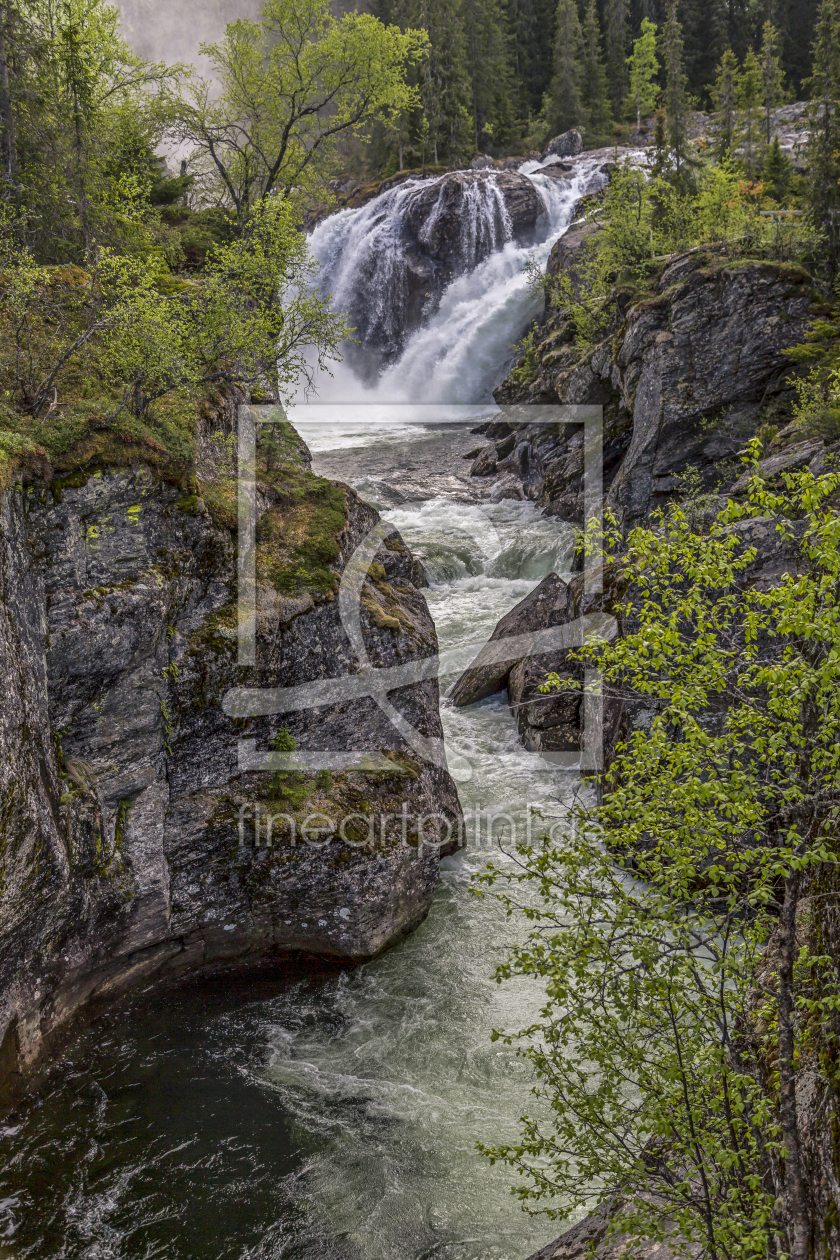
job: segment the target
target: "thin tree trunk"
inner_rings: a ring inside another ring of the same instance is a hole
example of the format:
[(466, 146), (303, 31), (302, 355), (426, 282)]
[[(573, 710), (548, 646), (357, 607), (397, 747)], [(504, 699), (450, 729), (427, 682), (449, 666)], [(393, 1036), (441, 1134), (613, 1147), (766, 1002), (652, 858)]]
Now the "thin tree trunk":
[(5, 177), (9, 183), (14, 183), (16, 176), (16, 150), (8, 62), (8, 42), (7, 37), (8, 15), (8, 6), (3, 4), (0, 8), (0, 123), (3, 133), (3, 161)]
[(779, 1028), (780, 1123), (785, 1152), (785, 1200), (789, 1236), (790, 1260), (809, 1260), (811, 1227), (803, 1173), (796, 1100), (794, 973), (796, 954), (796, 916), (801, 875), (798, 871), (792, 871), (785, 883), (785, 892), (779, 928), (778, 1010)]
[(89, 217), (89, 202), (86, 191), (83, 170), (83, 142), (81, 109), (76, 88), (74, 86), (73, 93), (77, 172), (77, 176), (79, 191), (79, 210), (83, 236), (84, 254), (86, 259), (90, 258), (92, 244)]

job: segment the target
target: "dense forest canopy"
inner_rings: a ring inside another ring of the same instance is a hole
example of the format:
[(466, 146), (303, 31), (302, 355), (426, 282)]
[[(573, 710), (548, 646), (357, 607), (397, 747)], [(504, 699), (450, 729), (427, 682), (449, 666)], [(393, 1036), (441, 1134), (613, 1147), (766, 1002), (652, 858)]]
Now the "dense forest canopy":
[[(628, 60), (646, 22), (656, 25), (661, 65), (658, 86), (665, 88), (664, 38), (669, 19), (680, 24), (688, 102), (699, 110), (712, 108), (722, 58), (727, 52), (743, 65), (752, 50), (758, 55), (767, 21), (775, 29), (781, 72), (781, 97), (791, 101), (804, 98), (812, 68), (812, 51), (819, 0), (676, 0), (575, 0), (370, 0), (371, 11), (384, 22), (428, 31), (430, 55), (418, 77), (423, 109), (403, 121), (402, 146), (420, 161), (431, 143), (437, 161), (478, 149), (498, 153), (540, 147), (548, 132), (576, 124), (586, 133), (589, 145), (626, 138), (630, 88)], [(382, 162), (397, 148), (393, 134), (380, 136), (378, 155)]]

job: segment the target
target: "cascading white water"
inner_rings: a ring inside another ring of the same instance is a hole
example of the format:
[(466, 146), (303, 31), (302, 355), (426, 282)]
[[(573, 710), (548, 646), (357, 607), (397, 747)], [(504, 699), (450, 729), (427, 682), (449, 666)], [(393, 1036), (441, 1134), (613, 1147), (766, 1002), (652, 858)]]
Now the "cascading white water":
[[(543, 204), (534, 245), (520, 245), (511, 239), (510, 223), (500, 232), (500, 196), (491, 176), (474, 185), (463, 201), (465, 212), (462, 233), (464, 266), (443, 293), (434, 312), (402, 343), (399, 313), (406, 299), (408, 267), (403, 250), (403, 213), (420, 181), (410, 180), (356, 210), (343, 211), (326, 219), (311, 235), (311, 249), (322, 268), (322, 289), (331, 293), (334, 309), (355, 311), (368, 308), (359, 325), (359, 340), (386, 336), (403, 347), (397, 361), (389, 364), (374, 385), (364, 385), (348, 362), (337, 367), (331, 377), (321, 377), (316, 388), (321, 401), (383, 403), (488, 403), (518, 340), (541, 309), (542, 298), (530, 290), (524, 268), (531, 255), (542, 268), (554, 244), (569, 226), (581, 196), (603, 184), (602, 159), (580, 158), (568, 181), (556, 179), (526, 165), (521, 172), (532, 182)], [(431, 234), (440, 205), (438, 200), (423, 228)]]

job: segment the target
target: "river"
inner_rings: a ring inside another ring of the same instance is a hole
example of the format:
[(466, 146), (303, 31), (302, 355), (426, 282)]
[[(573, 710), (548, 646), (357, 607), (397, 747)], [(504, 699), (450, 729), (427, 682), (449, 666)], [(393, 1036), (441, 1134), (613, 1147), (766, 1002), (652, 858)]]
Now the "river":
[[(0, 1257), (91, 1260), (523, 1260), (551, 1236), (551, 1223), (525, 1214), (510, 1191), (513, 1173), (480, 1157), (474, 1145), (514, 1139), (521, 1113), (534, 1110), (528, 1066), (489, 1036), (493, 1028), (528, 1025), (538, 1013), (543, 993), (533, 980), (495, 984), (492, 970), (525, 929), (491, 898), (476, 898), (470, 881), (513, 826), (523, 830), (534, 806), (547, 826), (562, 816), (569, 779), (519, 744), (504, 694), (463, 710), (442, 706), (447, 753), (468, 822), (468, 848), (442, 862), (441, 882), (428, 917), (412, 936), (377, 960), (356, 969), (281, 964), (250, 979), (195, 981), (127, 1000), (77, 1031), (47, 1071), (37, 1092), (0, 1123)], [(521, 270), (526, 251), (502, 240), (490, 258), (454, 282), (433, 317), (409, 339), (401, 358), (371, 390), (341, 371), (320, 390), (329, 405), (296, 408), (293, 418), (312, 449), (316, 471), (351, 483), (393, 523), (424, 563), (430, 584), (426, 593), (444, 656), (465, 655), (549, 571), (568, 571), (571, 531), (526, 502), (489, 500), (462, 457), (478, 440), (469, 432), (535, 309)], [(569, 223), (584, 178), (561, 196), (548, 187), (540, 257)], [(362, 212), (345, 212), (316, 231), (312, 246), (322, 259), (339, 259)]]

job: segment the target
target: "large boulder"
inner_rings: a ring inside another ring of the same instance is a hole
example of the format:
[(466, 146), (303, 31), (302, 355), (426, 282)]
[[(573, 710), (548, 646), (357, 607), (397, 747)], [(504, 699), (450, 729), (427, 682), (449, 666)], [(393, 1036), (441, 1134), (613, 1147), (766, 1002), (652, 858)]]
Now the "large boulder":
[(508, 699), (523, 746), (530, 751), (571, 751), (579, 749), (581, 733), (581, 697), (579, 692), (574, 691), (543, 694), (540, 689), (548, 673), (557, 673), (569, 677), (573, 676), (567, 665), (567, 652), (557, 647), (553, 640), (557, 637), (550, 632), (541, 635), (534, 644), (532, 653), (517, 662), (511, 670), (508, 679)]
[(569, 587), (558, 575), (550, 573), (537, 587), (498, 622), (488, 642), (456, 683), (449, 696), (456, 707), (469, 705), (505, 689), (511, 669), (529, 652), (531, 645), (522, 638), (551, 627), (565, 624), (570, 618)]
[(425, 182), (409, 193), (401, 208), (403, 222), (417, 248), (436, 264), (448, 278), (481, 262), (509, 237), (521, 244), (529, 244), (533, 239), (537, 220), (545, 207), (533, 183), (517, 171), (480, 170), (454, 171), (439, 180)]
[(544, 163), (548, 157), (573, 157), (578, 155), (583, 151), (584, 145), (581, 133), (575, 129), (571, 129), (550, 140), (543, 153), (541, 159)]
[[(373, 535), (370, 571), (359, 593), (357, 636), (348, 635), (336, 591), (352, 556), (379, 519), (350, 489), (313, 477), (302, 444), (286, 441), (283, 468), (257, 480), (256, 623), (253, 667), (239, 665), (236, 524), (235, 417), (211, 412), (196, 464), (198, 494), (189, 494), (140, 460), (127, 468), (84, 464), (51, 483), (18, 482), (0, 495), (0, 797), (0, 1092), (38, 1057), (50, 1036), (84, 1003), (134, 985), (220, 965), (250, 965), (288, 949), (355, 958), (371, 956), (403, 936), (425, 916), (438, 881), (439, 854), (454, 842), (443, 815), (457, 824), (458, 796), (442, 761), (426, 759), (425, 749), (441, 746), (434, 626), (417, 582), (417, 565), (397, 535)], [(408, 671), (393, 695), (407, 726), (398, 731), (357, 680), (361, 653), (376, 668)], [(230, 709), (240, 687), (297, 689), (308, 694), (290, 711)], [(308, 761), (287, 775), (264, 762), (284, 725)], [(329, 753), (332, 776), (314, 772)]]

